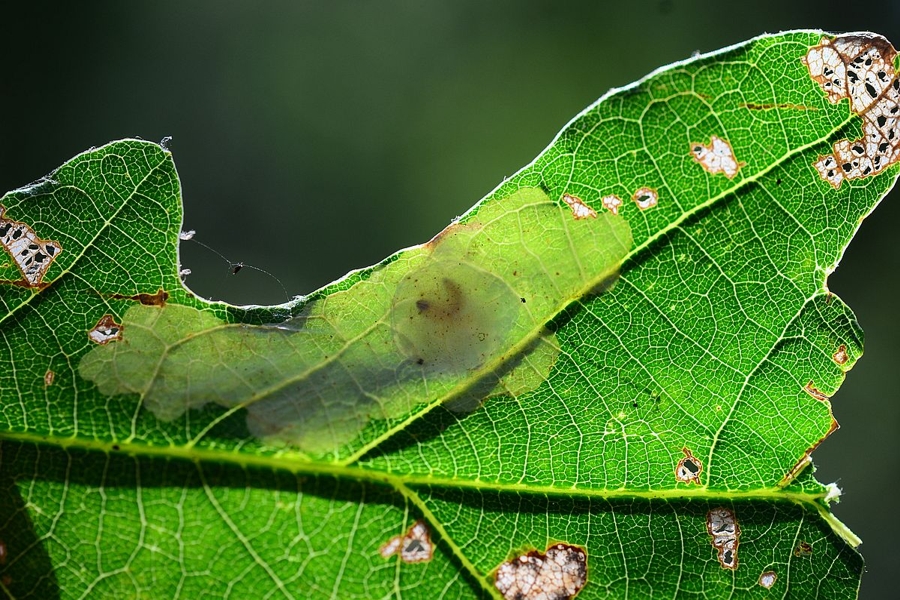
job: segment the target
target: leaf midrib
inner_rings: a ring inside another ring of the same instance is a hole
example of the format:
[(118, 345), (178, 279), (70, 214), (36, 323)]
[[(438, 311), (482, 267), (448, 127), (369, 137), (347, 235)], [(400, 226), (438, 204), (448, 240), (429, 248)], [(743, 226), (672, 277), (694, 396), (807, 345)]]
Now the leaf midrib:
[(395, 489), (406, 486), (508, 493), (522, 493), (554, 497), (613, 500), (618, 499), (738, 501), (745, 500), (784, 501), (818, 507), (828, 494), (827, 490), (816, 492), (795, 491), (776, 486), (741, 490), (713, 489), (692, 484), (681, 487), (654, 490), (622, 487), (610, 489), (516, 483), (424, 475), (396, 474), (363, 467), (296, 459), (293, 453), (266, 455), (235, 452), (231, 454), (200, 448), (185, 448), (181, 446), (156, 446), (139, 443), (117, 443), (77, 438), (51, 438), (27, 432), (5, 432), (1, 437), (6, 440), (44, 445), (66, 450), (78, 450), (151, 459), (161, 458), (186, 460), (196, 463), (226, 463), (243, 468), (260, 468), (286, 471), (296, 475), (327, 476), (366, 483), (387, 485)]

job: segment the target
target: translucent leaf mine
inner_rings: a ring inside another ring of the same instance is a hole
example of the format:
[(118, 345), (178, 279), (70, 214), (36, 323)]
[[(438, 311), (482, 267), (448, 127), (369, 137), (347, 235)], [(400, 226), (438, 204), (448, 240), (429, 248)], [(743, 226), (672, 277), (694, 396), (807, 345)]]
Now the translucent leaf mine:
[(811, 48), (803, 58), (811, 77), (823, 88), (831, 102), (836, 103), (846, 98), (850, 101), (851, 110), (863, 119), (863, 137), (852, 141), (845, 139), (835, 142), (832, 154), (818, 157), (815, 166), (821, 177), (837, 189), (845, 179), (852, 180), (876, 174), (897, 161), (900, 153), (900, 83), (894, 70), (895, 50), (884, 38), (864, 35), (852, 35), (834, 38), (823, 37), (819, 44)]
[[(455, 408), (478, 406), (466, 392), (479, 381), (493, 381), (499, 392), (510, 386), (523, 393), (521, 382), (539, 386), (554, 361), (547, 353), (555, 348), (543, 325), (576, 297), (610, 281), (631, 244), (630, 228), (622, 218), (608, 213), (589, 219), (572, 219), (569, 209), (557, 205), (540, 189), (526, 188), (481, 207), (472, 217), (453, 224), (427, 243), (374, 270), (368, 278), (322, 300), (310, 302), (299, 316), (276, 327), (229, 325), (204, 312), (181, 306), (132, 306), (123, 317), (129, 344), (94, 349), (81, 360), (80, 373), (106, 394), (139, 393), (146, 407), (162, 420), (171, 420), (211, 402), (229, 408), (246, 408), (249, 430), (270, 443), (288, 443), (308, 452), (338, 452), (372, 420), (399, 419), (428, 402), (454, 401)], [(346, 319), (347, 314), (364, 314), (364, 319)], [(519, 363), (528, 375), (516, 376)], [(543, 366), (539, 377), (535, 377), (535, 365)], [(517, 241), (497, 245), (502, 238)]]

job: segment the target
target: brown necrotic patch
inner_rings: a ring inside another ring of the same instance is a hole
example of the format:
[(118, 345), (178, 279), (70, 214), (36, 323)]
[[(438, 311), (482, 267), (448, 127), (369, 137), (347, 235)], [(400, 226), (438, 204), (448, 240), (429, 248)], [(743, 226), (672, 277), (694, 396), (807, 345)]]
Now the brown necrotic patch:
[(842, 344), (833, 355), (832, 357), (835, 363), (839, 365), (844, 365), (848, 361), (849, 357), (847, 351), (846, 346)]
[(560, 543), (551, 545), (544, 554), (535, 550), (518, 556), (500, 565), (495, 572), (495, 586), (507, 600), (563, 600), (573, 598), (583, 587), (587, 579), (587, 554), (583, 548), (566, 544)]
[(675, 470), (676, 480), (680, 482), (700, 484), (699, 476), (702, 471), (702, 464), (697, 458), (693, 456), (690, 450), (686, 447), (681, 449), (685, 456), (678, 461)]
[(738, 565), (738, 552), (740, 533), (740, 528), (733, 511), (729, 509), (720, 507), (710, 510), (707, 515), (707, 530), (711, 538), (711, 544), (717, 551), (717, 557), (720, 565), (725, 569), (736, 570)]
[(819, 390), (814, 386), (814, 383), (811, 379), (804, 388), (805, 392), (814, 398), (820, 401), (827, 401), (831, 398)]
[(822, 38), (819, 44), (809, 49), (802, 61), (808, 68), (811, 78), (821, 86), (833, 104), (849, 98), (852, 111), (863, 119), (863, 137), (856, 140), (843, 139), (833, 144), (833, 154), (819, 157), (814, 165), (821, 177), (837, 189), (845, 179), (851, 180), (874, 175), (900, 159), (900, 83), (892, 65), (897, 53), (886, 39), (875, 35), (853, 35), (834, 38)]
[(813, 555), (813, 548), (808, 542), (804, 541), (800, 541), (796, 547), (795, 547), (793, 552), (795, 557), (805, 557)]
[(170, 295), (165, 291), (160, 289), (155, 293), (151, 294), (147, 293), (142, 293), (129, 296), (122, 294), (112, 294), (110, 297), (114, 299), (123, 300), (131, 300), (147, 306), (153, 306), (164, 307)]
[(124, 329), (123, 325), (117, 323), (112, 315), (106, 314), (97, 323), (88, 333), (89, 339), (97, 344), (104, 345), (110, 342), (122, 339), (122, 333)]
[(718, 137), (713, 135), (707, 145), (695, 142), (691, 144), (691, 154), (694, 160), (705, 170), (711, 174), (723, 173), (728, 179), (732, 179), (746, 163), (737, 161), (730, 143)]
[(52, 385), (55, 379), (55, 373), (51, 370), (48, 369), (45, 374), (43, 379), (45, 387), (48, 387)]
[(766, 589), (771, 589), (774, 585), (777, 579), (777, 574), (773, 571), (766, 571), (760, 574), (759, 581), (760, 586)]
[(430, 530), (424, 521), (418, 519), (408, 530), (405, 534), (392, 537), (382, 545), (379, 551), (382, 557), (387, 558), (398, 554), (403, 562), (410, 563), (429, 562), (433, 555), (433, 545), (430, 538)]
[(62, 247), (59, 242), (39, 239), (32, 228), (25, 223), (4, 218), (5, 208), (0, 204), (0, 243), (12, 258), (23, 277), (23, 285), (27, 287), (43, 287), (42, 281), (51, 264), (62, 251)]

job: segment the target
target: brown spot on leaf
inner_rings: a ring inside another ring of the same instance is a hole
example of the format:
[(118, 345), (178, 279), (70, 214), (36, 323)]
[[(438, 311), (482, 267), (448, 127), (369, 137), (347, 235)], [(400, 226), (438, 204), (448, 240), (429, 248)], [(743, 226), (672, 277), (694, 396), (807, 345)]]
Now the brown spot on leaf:
[(777, 578), (777, 574), (773, 571), (766, 571), (760, 574), (759, 581), (759, 585), (766, 589), (771, 589), (775, 583)]
[(43, 380), (44, 378), (44, 383), (45, 387), (49, 387), (53, 384), (55, 377), (55, 373), (51, 370), (48, 369), (45, 374)]
[(699, 476), (702, 471), (702, 464), (697, 458), (693, 456), (690, 450), (686, 447), (681, 449), (685, 456), (679, 460), (676, 466), (675, 472), (676, 480), (680, 482), (700, 484)]
[(4, 218), (5, 207), (0, 204), (0, 243), (12, 258), (24, 278), (21, 283), (24, 287), (43, 288), (46, 284), (42, 283), (43, 278), (52, 263), (62, 251), (62, 247), (59, 242), (39, 239), (32, 228), (25, 223)]
[(833, 359), (836, 364), (840, 365), (844, 365), (848, 361), (849, 357), (846, 350), (846, 346), (842, 344), (833, 355)]
[(163, 307), (170, 296), (166, 291), (159, 289), (156, 293), (152, 294), (144, 293), (128, 296), (121, 294), (114, 294), (110, 295), (111, 298), (121, 300), (132, 300), (148, 306), (154, 306)]
[(841, 427), (832, 414), (832, 421), (829, 430), (825, 433), (823, 437), (816, 442), (808, 449), (804, 453), (794, 466), (793, 466), (779, 483), (779, 487), (784, 487), (792, 481), (812, 462), (811, 455), (819, 445), (833, 433)]
[(0, 566), (5, 565), (7, 561), (8, 551), (6, 544), (4, 540), (0, 539)]
[(793, 551), (795, 557), (807, 557), (813, 555), (813, 548), (809, 543), (804, 541), (800, 541)]
[(832, 39), (825, 37), (815, 46), (809, 49), (801, 60), (807, 67), (811, 78), (819, 84), (832, 104), (849, 98), (851, 110), (863, 119), (863, 137), (856, 140), (843, 139), (833, 144), (833, 154), (818, 157), (814, 165), (822, 178), (837, 190), (845, 179), (852, 180), (877, 174), (900, 158), (900, 82), (892, 64), (897, 53), (887, 40), (878, 35), (849, 35)]
[(804, 388), (804, 391), (814, 398), (821, 401), (827, 401), (831, 398), (813, 386), (815, 385), (811, 379)]
[(711, 545), (716, 549), (719, 563), (725, 569), (735, 570), (738, 566), (738, 552), (740, 533), (740, 528), (733, 511), (729, 509), (720, 507), (710, 510), (707, 515), (707, 530), (711, 538)]
[(380, 547), (379, 553), (385, 558), (398, 554), (403, 562), (410, 563), (429, 562), (433, 555), (433, 545), (430, 538), (430, 530), (424, 521), (418, 519), (408, 530), (405, 534), (392, 537)]
[(573, 216), (576, 220), (580, 220), (590, 218), (596, 218), (597, 214), (595, 210), (586, 204), (578, 197), (569, 194), (565, 194), (562, 199), (570, 208), (572, 210)]
[(124, 326), (116, 322), (112, 315), (106, 314), (97, 323), (88, 333), (89, 339), (97, 344), (104, 345), (110, 342), (122, 339), (122, 334)]
[(544, 554), (535, 550), (515, 557), (501, 564), (495, 572), (495, 585), (506, 600), (563, 600), (573, 598), (583, 587), (587, 579), (587, 554), (583, 548), (566, 544), (560, 543), (551, 545)]

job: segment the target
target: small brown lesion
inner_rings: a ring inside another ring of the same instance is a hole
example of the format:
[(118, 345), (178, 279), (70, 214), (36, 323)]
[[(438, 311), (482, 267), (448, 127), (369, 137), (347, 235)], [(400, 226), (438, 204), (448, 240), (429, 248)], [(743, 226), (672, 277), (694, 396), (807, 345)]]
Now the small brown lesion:
[(700, 484), (699, 477), (702, 471), (702, 464), (700, 460), (695, 457), (687, 447), (683, 447), (682, 450), (684, 457), (679, 460), (676, 466), (675, 471), (676, 480), (680, 482)]
[(424, 520), (418, 520), (408, 529), (405, 534), (394, 536), (382, 545), (378, 551), (383, 558), (388, 558), (398, 554), (400, 558), (404, 563), (417, 563), (430, 561), (433, 555), (433, 544), (430, 537), (430, 530)]
[(813, 555), (813, 550), (812, 545), (805, 541), (800, 541), (794, 549), (793, 553), (795, 557), (807, 557)]
[(623, 202), (618, 196), (614, 195), (606, 195), (601, 200), (602, 205), (614, 215), (618, 215), (619, 207), (622, 206)]
[(732, 146), (729, 142), (713, 134), (708, 144), (691, 142), (691, 154), (694, 160), (705, 170), (711, 174), (723, 173), (729, 179), (733, 179), (746, 162), (736, 160)]
[(810, 380), (803, 389), (808, 394), (817, 400), (825, 402), (830, 400), (830, 397), (819, 390), (814, 386), (814, 382)]
[(801, 457), (786, 474), (779, 483), (778, 485), (783, 488), (796, 478), (804, 469), (812, 463), (811, 455), (825, 439), (840, 428), (839, 424), (832, 414), (831, 423), (828, 431), (820, 439), (804, 452)]
[(562, 200), (568, 205), (572, 212), (574, 219), (579, 220), (598, 217), (596, 211), (585, 203), (581, 198), (570, 194), (564, 194)]
[(655, 189), (648, 187), (640, 187), (633, 194), (632, 199), (641, 211), (657, 205), (658, 201), (658, 193)]
[(842, 344), (832, 356), (835, 363), (839, 365), (844, 365), (849, 359), (849, 354), (848, 356), (846, 345)]
[(130, 300), (138, 302), (143, 305), (150, 306), (164, 307), (169, 297), (169, 293), (162, 289), (159, 289), (158, 291), (152, 294), (146, 293), (141, 293), (129, 296), (122, 294), (111, 294), (109, 297), (113, 299), (122, 300)]
[(54, 382), (55, 378), (55, 374), (52, 370), (48, 369), (45, 373), (43, 379), (45, 387), (50, 387)]
[(766, 589), (771, 589), (774, 585), (777, 579), (777, 574), (773, 571), (769, 570), (761, 573), (758, 581), (760, 586)]
[(116, 322), (112, 315), (107, 314), (102, 317), (92, 329), (88, 331), (88, 336), (91, 341), (100, 345), (104, 345), (110, 342), (121, 340), (122, 338), (124, 327), (122, 324)]

